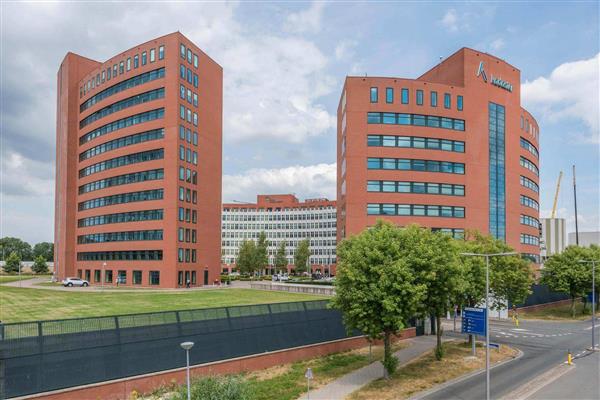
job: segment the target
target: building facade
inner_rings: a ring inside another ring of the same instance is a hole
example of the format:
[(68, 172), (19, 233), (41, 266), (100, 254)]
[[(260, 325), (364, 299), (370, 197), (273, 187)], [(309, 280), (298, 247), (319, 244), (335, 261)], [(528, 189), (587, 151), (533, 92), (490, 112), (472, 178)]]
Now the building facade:
[(293, 269), (295, 251), (299, 242), (306, 238), (310, 238), (310, 248), (311, 254), (309, 262), (314, 272), (318, 271), (326, 275), (335, 274), (336, 252), (336, 203), (323, 198), (317, 199), (307, 199), (302, 203), (292, 193), (283, 195), (257, 195), (257, 203), (233, 203), (223, 204), (222, 223), (222, 258), (223, 272), (230, 272), (235, 269), (236, 261), (240, 246), (244, 240), (257, 240), (261, 231), (265, 232), (269, 244), (268, 249), (269, 264), (273, 267), (277, 249), (283, 240), (286, 244), (286, 255), (288, 262), (288, 273)]
[(564, 218), (541, 218), (541, 234), (540, 245), (542, 262), (543, 261), (554, 254), (559, 254), (565, 249), (567, 240), (566, 231), (566, 223)]
[(117, 284), (143, 286), (176, 287), (190, 281), (191, 285), (205, 285), (213, 282), (220, 272), (220, 242), (222, 123), (222, 68), (181, 33), (176, 32), (133, 47), (104, 62), (99, 62), (71, 53), (66, 55), (59, 69), (57, 79), (56, 192), (55, 213), (55, 264), (57, 277), (80, 276), (94, 284)]
[(590, 231), (588, 232), (579, 232), (578, 236), (579, 236), (577, 241), (576, 232), (570, 232), (568, 235), (568, 245), (576, 245), (583, 246), (588, 247), (592, 245), (600, 246), (600, 231)]
[(359, 233), (382, 218), (402, 226), (415, 223), (461, 237), (467, 229), (475, 229), (503, 240), (527, 257), (539, 262), (539, 128), (534, 118), (520, 105), (520, 70), (489, 54), (463, 48), (416, 79), (377, 77), (346, 77), (338, 108), (337, 155), (337, 185), (338, 239)]

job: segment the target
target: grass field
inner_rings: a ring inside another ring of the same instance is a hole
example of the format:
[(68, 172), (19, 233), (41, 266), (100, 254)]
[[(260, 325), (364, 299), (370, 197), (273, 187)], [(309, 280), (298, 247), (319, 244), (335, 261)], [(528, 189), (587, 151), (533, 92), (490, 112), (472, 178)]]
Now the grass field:
[(327, 297), (281, 292), (262, 291), (247, 289), (229, 289), (199, 290), (175, 292), (113, 292), (105, 293), (93, 291), (61, 291), (0, 286), (0, 320), (5, 323), (40, 320), (115, 315), (123, 314), (205, 308), (252, 304), (259, 304), (323, 299)]
[[(555, 320), (583, 320), (591, 318), (591, 303), (588, 303), (585, 311), (583, 311), (583, 302), (577, 302), (575, 306), (575, 318), (571, 317), (571, 313), (570, 304), (556, 306), (533, 311), (519, 311), (519, 319), (532, 319)], [(596, 315), (600, 315), (598, 308)]]
[(31, 279), (37, 277), (46, 277), (50, 278), (51, 275), (21, 275), (19, 278), (19, 275), (0, 275), (0, 284), (4, 283), (15, 282), (15, 281)]

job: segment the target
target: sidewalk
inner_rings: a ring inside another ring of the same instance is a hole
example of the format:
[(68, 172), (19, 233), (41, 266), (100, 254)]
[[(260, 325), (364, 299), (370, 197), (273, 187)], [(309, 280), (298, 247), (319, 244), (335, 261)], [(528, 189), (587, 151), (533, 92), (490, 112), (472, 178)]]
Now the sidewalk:
[[(341, 377), (318, 389), (310, 392), (310, 400), (342, 400), (351, 393), (359, 389), (370, 382), (383, 376), (383, 365), (378, 361)], [(421, 336), (415, 338), (409, 339), (410, 345), (406, 348), (400, 350), (393, 354), (399, 359), (398, 367), (400, 367), (426, 352), (434, 348), (436, 343), (436, 336)], [(307, 400), (306, 393), (299, 399)]]

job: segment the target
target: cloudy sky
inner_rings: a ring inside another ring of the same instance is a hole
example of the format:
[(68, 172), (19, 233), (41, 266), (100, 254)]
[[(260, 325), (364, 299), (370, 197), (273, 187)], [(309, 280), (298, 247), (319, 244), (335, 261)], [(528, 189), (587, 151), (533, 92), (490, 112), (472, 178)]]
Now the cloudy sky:
[(69, 51), (101, 61), (149, 39), (180, 30), (224, 67), (224, 107), (223, 200), (252, 201), (257, 193), (295, 193), (300, 197), (335, 197), (335, 115), (344, 76), (359, 74), (414, 78), (437, 63), (439, 56), (446, 56), (465, 46), (492, 53), (522, 69), (522, 104), (537, 117), (541, 130), (541, 216), (549, 215), (559, 170), (566, 172), (559, 200), (559, 215), (567, 218), (570, 232), (573, 226), (572, 163), (577, 165), (580, 229), (597, 231), (599, 223), (599, 58), (598, 3), (593, 1), (564, 4), (415, 2), (364, 3), (287, 2), (167, 3), (1, 3), (1, 41), (0, 236), (17, 236), (32, 242), (53, 240), (56, 73), (63, 56)]

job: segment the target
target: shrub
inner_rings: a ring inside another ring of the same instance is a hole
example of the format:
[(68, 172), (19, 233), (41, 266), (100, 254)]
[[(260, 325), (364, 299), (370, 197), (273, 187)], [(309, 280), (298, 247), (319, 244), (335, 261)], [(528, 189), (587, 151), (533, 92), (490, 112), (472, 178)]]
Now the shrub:
[[(240, 378), (235, 376), (207, 376), (192, 380), (191, 389), (191, 398), (194, 400), (250, 400), (251, 396), (248, 384)], [(172, 400), (187, 400), (187, 388), (185, 384), (180, 386)]]

